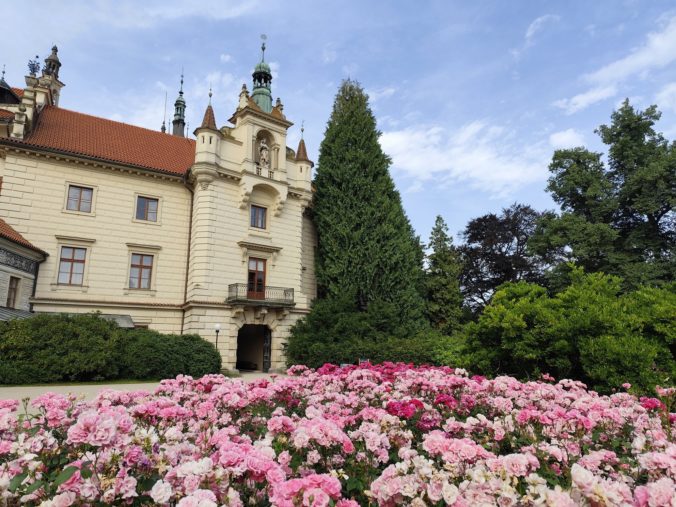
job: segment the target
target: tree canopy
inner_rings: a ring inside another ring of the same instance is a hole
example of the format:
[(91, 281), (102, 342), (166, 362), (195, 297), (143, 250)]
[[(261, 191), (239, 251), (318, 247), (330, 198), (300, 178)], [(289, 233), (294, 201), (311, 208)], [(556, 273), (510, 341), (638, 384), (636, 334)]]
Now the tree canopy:
[(596, 131), (608, 147), (607, 164), (603, 160), (603, 155), (580, 147), (556, 151), (549, 167), (551, 174), (547, 188), (561, 208), (561, 214), (547, 214), (540, 221), (530, 245), (536, 252), (565, 270), (566, 262), (571, 261), (588, 271), (609, 273), (622, 277), (625, 289), (635, 288), (643, 284), (660, 284), (673, 279), (676, 266), (674, 251), (676, 244), (676, 147), (653, 128), (661, 116), (654, 105), (642, 111), (636, 110), (626, 100), (619, 109), (613, 113), (610, 125), (601, 125)]
[(357, 82), (345, 80), (339, 89), (320, 149), (319, 162), (315, 180), (314, 215), (318, 236), (317, 265), (317, 281), (320, 298), (341, 297), (346, 296), (353, 298), (359, 311), (364, 311), (371, 302), (382, 300), (394, 304), (398, 311), (397, 324), (416, 329), (424, 324), (422, 253), (419, 241), (403, 209), (400, 196), (389, 173), (390, 159), (381, 149), (375, 118), (368, 104), (368, 96)]

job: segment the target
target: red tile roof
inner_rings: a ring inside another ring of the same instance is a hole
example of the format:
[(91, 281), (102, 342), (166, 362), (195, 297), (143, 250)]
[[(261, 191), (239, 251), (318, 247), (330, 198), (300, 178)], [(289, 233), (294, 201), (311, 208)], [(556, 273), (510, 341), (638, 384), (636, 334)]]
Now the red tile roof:
[(214, 130), (218, 130), (216, 125), (215, 116), (212, 106), (209, 104), (206, 109), (202, 123), (200, 128), (208, 128)]
[(22, 98), (24, 93), (24, 90), (21, 88), (11, 87), (12, 91), (20, 98)]
[(14, 113), (11, 111), (4, 109), (0, 109), (0, 120), (9, 119), (13, 119), (14, 117)]
[(184, 175), (194, 162), (195, 141), (127, 124), (80, 113), (53, 106), (46, 106), (40, 114), (34, 130), (25, 140), (15, 142), (76, 155), (81, 155), (115, 163), (119, 163), (176, 175)]
[(0, 236), (20, 245), (41, 253), (45, 254), (45, 252), (38, 248), (33, 245), (14, 229), (1, 218), (0, 219)]

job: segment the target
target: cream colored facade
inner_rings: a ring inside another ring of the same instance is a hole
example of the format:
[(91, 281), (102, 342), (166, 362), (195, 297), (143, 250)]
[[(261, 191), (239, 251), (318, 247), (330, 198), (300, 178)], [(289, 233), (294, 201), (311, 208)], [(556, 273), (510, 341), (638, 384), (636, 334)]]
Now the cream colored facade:
[[(315, 295), (314, 264), (315, 237), (313, 224), (305, 212), (311, 200), (312, 163), (286, 146), (286, 135), (291, 123), (284, 117), (280, 103), (270, 113), (260, 109), (244, 88), (230, 126), (216, 129), (210, 105), (201, 128), (196, 129), (194, 164), (182, 175), (167, 174), (144, 168), (28, 145), (30, 122), (21, 127), (21, 115), (38, 118), (41, 106), (34, 97), (42, 95), (28, 80), (21, 104), (27, 111), (16, 110), (16, 120), (7, 130), (11, 136), (0, 140), (0, 174), (2, 178), (0, 216), (26, 239), (49, 254), (39, 268), (36, 289), (30, 300), (34, 312), (97, 312), (130, 316), (135, 324), (168, 333), (196, 333), (216, 342), (215, 326), (219, 324), (218, 345), (224, 368), (233, 370), (240, 364), (260, 370), (284, 368), (283, 346), (292, 325), (306, 314)], [(82, 284), (65, 284), (59, 275), (64, 249), (77, 248), (86, 251)], [(130, 279), (133, 254), (153, 257), (149, 288), (134, 288)], [(91, 212), (68, 210), (69, 186), (92, 189)], [(157, 221), (136, 219), (139, 196), (157, 199)], [(265, 262), (264, 287), (251, 285), (249, 267), (251, 258)], [(252, 227), (251, 206), (265, 208), (265, 228)]]

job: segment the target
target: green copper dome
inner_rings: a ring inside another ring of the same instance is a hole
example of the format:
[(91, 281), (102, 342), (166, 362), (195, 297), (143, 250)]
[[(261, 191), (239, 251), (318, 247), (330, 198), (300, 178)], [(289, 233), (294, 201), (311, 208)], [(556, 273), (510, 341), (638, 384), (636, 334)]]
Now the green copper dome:
[(271, 71), (270, 66), (264, 61), (260, 61), (256, 66), (254, 70), (254, 72), (263, 72), (270, 73)]
[(263, 42), (261, 49), (261, 61), (256, 65), (252, 75), (253, 79), (253, 89), (252, 98), (257, 105), (264, 111), (269, 114), (272, 110), (272, 105), (271, 86), (272, 76), (270, 66), (264, 60), (265, 45)]

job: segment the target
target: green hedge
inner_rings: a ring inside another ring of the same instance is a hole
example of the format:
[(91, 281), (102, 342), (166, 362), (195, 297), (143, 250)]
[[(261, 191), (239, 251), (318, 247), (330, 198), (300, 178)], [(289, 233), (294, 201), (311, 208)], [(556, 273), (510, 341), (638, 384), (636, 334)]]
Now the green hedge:
[(168, 378), (181, 374), (200, 376), (209, 373), (218, 373), (221, 368), (221, 359), (214, 346), (196, 335), (166, 335), (146, 329), (127, 330), (119, 328), (115, 323), (103, 319), (94, 314), (80, 315), (37, 315), (29, 319), (0, 322), (0, 384), (45, 383), (71, 381), (111, 380), (125, 378), (140, 380)]

